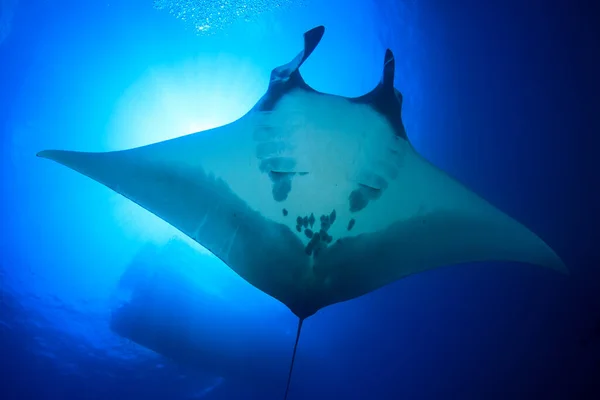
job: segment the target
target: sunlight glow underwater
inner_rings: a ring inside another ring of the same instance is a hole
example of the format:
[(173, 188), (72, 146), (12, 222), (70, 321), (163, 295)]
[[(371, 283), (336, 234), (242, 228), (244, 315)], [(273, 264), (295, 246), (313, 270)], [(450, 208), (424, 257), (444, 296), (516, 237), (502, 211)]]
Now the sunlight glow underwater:
[[(216, 55), (208, 54), (180, 64), (164, 66), (151, 69), (128, 89), (118, 101), (110, 124), (107, 148), (114, 150), (135, 147), (153, 143), (224, 125), (237, 119), (251, 107), (262, 94), (268, 81), (268, 73), (249, 61), (225, 54)], [(132, 202), (122, 200), (116, 207), (117, 218), (122, 221), (127, 221), (127, 225), (135, 225), (136, 229), (147, 233), (152, 232), (152, 242), (159, 244), (164, 243), (174, 236), (202, 252), (215, 258), (211, 253), (170, 225)]]

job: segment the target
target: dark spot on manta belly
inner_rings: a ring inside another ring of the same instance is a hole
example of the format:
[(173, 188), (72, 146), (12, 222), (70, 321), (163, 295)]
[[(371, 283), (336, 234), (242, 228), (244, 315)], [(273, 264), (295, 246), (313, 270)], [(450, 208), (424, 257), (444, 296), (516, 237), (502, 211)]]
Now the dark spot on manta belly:
[(272, 182), (272, 191), (273, 199), (278, 202), (285, 201), (292, 189), (292, 180), (296, 173), (280, 172), (270, 171), (268, 174)]
[(357, 212), (363, 209), (368, 205), (369, 201), (378, 199), (381, 195), (381, 190), (377, 189), (367, 186), (363, 185), (359, 185), (359, 187), (351, 192), (349, 198), (350, 212)]
[(356, 219), (351, 219), (348, 224), (347, 230), (350, 231), (354, 226), (356, 221), (354, 220)]
[(287, 216), (288, 214), (288, 213), (287, 209), (283, 208), (282, 211), (283, 216)]
[(298, 216), (296, 220), (297, 223), (296, 228), (300, 233), (304, 226), (304, 233), (306, 237), (310, 239), (305, 248), (306, 255), (317, 257), (322, 250), (326, 249), (333, 240), (333, 236), (329, 235), (328, 231), (336, 220), (336, 211), (334, 210), (329, 214), (321, 215), (319, 219), (320, 225), (320, 230), (315, 233), (312, 229), (316, 220), (312, 212), (309, 217)]
[(274, 201), (281, 202), (286, 200), (292, 188), (292, 181), (293, 173), (285, 173), (270, 171), (269, 176), (273, 184), (272, 189), (272, 193)]
[(355, 189), (357, 190), (352, 191), (349, 197), (350, 212), (356, 212), (361, 210), (365, 208), (369, 201), (362, 191), (361, 193), (360, 189), (359, 189)]

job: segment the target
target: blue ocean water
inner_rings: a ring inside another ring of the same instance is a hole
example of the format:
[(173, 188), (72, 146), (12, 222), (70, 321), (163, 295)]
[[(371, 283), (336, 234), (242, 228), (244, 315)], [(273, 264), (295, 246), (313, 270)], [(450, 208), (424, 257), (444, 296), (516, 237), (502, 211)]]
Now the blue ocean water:
[(34, 157), (41, 148), (105, 151), (147, 144), (233, 121), (251, 107), (266, 89), (271, 68), (288, 61), (300, 49), (303, 32), (322, 23), (328, 32), (302, 72), (308, 82), (320, 91), (349, 96), (364, 94), (379, 81), (384, 50), (391, 47), (397, 58), (396, 85), (405, 96), (404, 118), (409, 137), (420, 153), (541, 235), (561, 256), (572, 271), (568, 277), (530, 266), (496, 263), (451, 266), (406, 278), (355, 300), (325, 308), (304, 323), (289, 399), (396, 399), (589, 399), (600, 398), (600, 273), (595, 241), (598, 223), (598, 168), (594, 154), (598, 141), (598, 46), (594, 16), (580, 3), (457, 0), (453, 2), (405, 0), (193, 1), (1, 0), (0, 5), (0, 363), (0, 399), (277, 399), (283, 396), (297, 319), (281, 304), (248, 285), (207, 252), (146, 211), (87, 178)]

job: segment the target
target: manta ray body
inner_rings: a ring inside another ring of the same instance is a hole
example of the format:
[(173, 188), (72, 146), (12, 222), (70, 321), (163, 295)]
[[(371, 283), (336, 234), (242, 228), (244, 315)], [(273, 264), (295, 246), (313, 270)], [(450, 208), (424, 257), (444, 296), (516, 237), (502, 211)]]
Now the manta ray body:
[(303, 320), (326, 306), (358, 297), (399, 279), (420, 272), (458, 263), (488, 261), (511, 261), (536, 265), (566, 273), (565, 264), (544, 241), (524, 226), (483, 199), (419, 155), (409, 141), (402, 119), (402, 95), (394, 86), (395, 61), (391, 50), (386, 50), (381, 81), (371, 92), (355, 99), (317, 92), (302, 79), (299, 69), (321, 40), (325, 29), (320, 25), (304, 34), (304, 49), (291, 61), (272, 70), (268, 91), (247, 114), (228, 125), (133, 149), (101, 153), (48, 150), (37, 154), (71, 168), (105, 185), (163, 219), (209, 250), (249, 283), (285, 304), (300, 319), (292, 360), (292, 367)]

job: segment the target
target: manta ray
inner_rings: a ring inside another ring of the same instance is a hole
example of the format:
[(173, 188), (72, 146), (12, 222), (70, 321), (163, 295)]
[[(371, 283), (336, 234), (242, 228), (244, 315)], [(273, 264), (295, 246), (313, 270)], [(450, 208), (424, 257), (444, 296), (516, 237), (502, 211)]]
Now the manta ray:
[(560, 257), (539, 237), (523, 225), (482, 198), (421, 156), (410, 143), (402, 118), (402, 95), (394, 86), (395, 60), (391, 49), (385, 52), (381, 80), (373, 90), (359, 97), (351, 98), (318, 92), (306, 83), (299, 70), (321, 40), (325, 30), (322, 25), (304, 33), (304, 47), (293, 60), (272, 70), (267, 92), (245, 115), (227, 125), (136, 148), (112, 152), (41, 151), (38, 156), (56, 161), (93, 179), (136, 203), (178, 229), (214, 254), (246, 281), (286, 305), (299, 319), (285, 395), (287, 399), (302, 322), (324, 307), (361, 296), (407, 276), (444, 266), (468, 262), (505, 261), (535, 265), (566, 273), (567, 269)]

